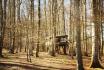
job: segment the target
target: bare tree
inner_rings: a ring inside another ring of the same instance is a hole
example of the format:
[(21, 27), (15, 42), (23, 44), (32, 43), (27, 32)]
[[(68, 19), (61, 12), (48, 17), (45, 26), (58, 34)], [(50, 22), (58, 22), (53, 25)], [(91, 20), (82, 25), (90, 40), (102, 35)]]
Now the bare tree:
[(75, 9), (76, 13), (76, 17), (75, 15), (76, 19), (75, 17), (76, 21), (75, 20), (76, 23), (76, 49), (77, 63), (77, 70), (84, 70), (83, 65), (82, 57), (81, 46), (81, 30), (80, 17), (80, 9), (79, 11), (80, 7), (80, 0), (76, 0), (75, 2), (76, 6), (75, 4), (76, 11)]
[(104, 34), (103, 30), (104, 32), (103, 25), (103, 19), (104, 13), (103, 15), (104, 12), (103, 7), (104, 9), (103, 5), (103, 1), (100, 1), (100, 17), (101, 29), (101, 37), (102, 43), (101, 41), (102, 44), (101, 45), (100, 54), (102, 57), (103, 53), (103, 49), (104, 43), (103, 43), (104, 41), (103, 34), (104, 36), (103, 32)]
[(4, 4), (3, 11), (3, 40), (4, 42), (4, 37), (6, 25), (6, 13), (7, 15), (6, 10), (7, 4), (7, 0), (4, 0)]
[(100, 34), (101, 34), (100, 31), (101, 33), (100, 28), (101, 25), (99, 21), (101, 20), (99, 19), (100, 17), (99, 11), (100, 13), (99, 8), (100, 3), (98, 2), (102, 0), (93, 0), (93, 15), (94, 21), (93, 19), (94, 25), (95, 34), (94, 41), (94, 46), (92, 46), (92, 60), (91, 67), (96, 68), (100, 68), (98, 67), (102, 68), (102, 67), (99, 61), (99, 57), (100, 49), (99, 49), (101, 46), (101, 40), (100, 37), (101, 39)]
[(34, 34), (34, 0), (29, 0), (31, 1), (30, 8), (30, 14), (31, 26), (31, 31), (32, 29), (31, 34), (32, 38), (31, 42), (30, 55), (34, 56), (33, 55), (33, 51), (34, 45), (34, 38), (33, 40)]
[(3, 25), (3, 11), (2, 4), (2, 0), (0, 0), (0, 57), (4, 56), (2, 54), (3, 42), (3, 37), (2, 39), (3, 31), (3, 27), (2, 29)]
[(56, 27), (57, 21), (56, 23), (57, 20), (56, 19), (57, 15), (56, 17), (57, 9), (57, 0), (53, 0), (52, 3), (52, 22), (53, 30), (52, 28), (53, 32), (53, 43), (51, 55), (54, 56), (55, 56), (55, 52), (56, 42)]
[(15, 1), (13, 0), (11, 0), (10, 3), (10, 4), (14, 6), (11, 6), (10, 11), (11, 9), (11, 24), (12, 28), (11, 29), (12, 33), (11, 36), (12, 34), (11, 39), (11, 43), (12, 45), (11, 46), (10, 53), (14, 53), (15, 47)]
[(36, 50), (36, 57), (39, 57), (39, 52), (40, 40), (40, 29), (41, 17), (41, 6), (40, 2), (41, 4), (40, 0), (38, 0), (38, 38)]
[[(19, 26), (17, 27), (19, 35), (19, 48), (18, 46), (20, 53), (22, 50), (21, 51), (22, 47), (22, 32), (21, 28), (23, 27), (20, 26), (22, 26), (21, 22), (20, 13), (21, 1), (19, 0), (17, 0), (17, 6), (18, 4), (17, 9), (17, 19), (18, 25), (21, 25)], [(19, 28), (20, 28), (20, 29), (19, 30)]]

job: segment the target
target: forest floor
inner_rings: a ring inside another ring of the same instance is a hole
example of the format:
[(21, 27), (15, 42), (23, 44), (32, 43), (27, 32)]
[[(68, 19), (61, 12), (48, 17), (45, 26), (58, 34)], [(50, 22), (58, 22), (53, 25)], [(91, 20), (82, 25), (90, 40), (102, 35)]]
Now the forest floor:
[[(55, 57), (53, 57), (44, 52), (42, 52), (38, 54), (41, 56), (37, 58), (34, 56), (36, 55), (32, 56), (31, 57), (32, 62), (27, 62), (27, 58), (26, 53), (18, 53), (14, 54), (4, 53), (5, 58), (4, 56), (4, 58), (0, 58), (0, 70), (76, 70), (76, 60), (75, 56), (73, 60), (70, 56), (66, 55), (58, 55)], [(91, 58), (89, 57), (85, 57), (84, 55), (83, 59), (84, 65), (85, 70), (104, 70), (102, 69), (98, 69), (100, 68), (95, 69), (93, 68), (89, 68), (91, 62)], [(102, 64), (104, 67), (104, 56), (102, 59)]]

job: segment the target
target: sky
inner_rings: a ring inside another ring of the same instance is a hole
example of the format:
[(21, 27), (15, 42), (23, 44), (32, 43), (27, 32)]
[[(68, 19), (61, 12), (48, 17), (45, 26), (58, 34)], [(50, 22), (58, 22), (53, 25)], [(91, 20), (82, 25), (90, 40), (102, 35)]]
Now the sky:
[[(22, 0), (21, 11), (22, 12), (22, 16), (26, 14), (27, 9), (28, 5), (28, 0)], [(91, 11), (90, 10), (90, 6), (89, 8), (90, 4), (89, 6), (89, 0), (85, 0), (87, 1), (87, 14), (89, 15)], [(38, 0), (34, 0), (34, 6), (36, 10), (38, 7), (37, 8), (38, 4)], [(69, 4), (70, 4), (70, 0), (64, 0), (65, 6)], [(44, 0), (41, 0), (41, 7), (44, 7)], [(47, 1), (48, 3), (48, 0)]]
[[(26, 10), (28, 6), (28, 0), (22, 0), (21, 9), (22, 16), (25, 15), (27, 10)], [(38, 4), (38, 1), (37, 3), (38, 0), (34, 0), (34, 8), (35, 6), (35, 9)], [(71, 0), (65, 0), (64, 3), (65, 1), (65, 5), (69, 4), (69, 1)], [(41, 0), (41, 6), (44, 7), (43, 4), (44, 6), (44, 0)], [(48, 3), (48, 0), (47, 1)]]

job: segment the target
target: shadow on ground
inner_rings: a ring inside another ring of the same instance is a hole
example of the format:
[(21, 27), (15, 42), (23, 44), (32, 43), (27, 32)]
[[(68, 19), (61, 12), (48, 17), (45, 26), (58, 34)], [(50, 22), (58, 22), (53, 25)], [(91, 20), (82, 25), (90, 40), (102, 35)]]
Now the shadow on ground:
[(0, 70), (71, 70), (69, 69), (62, 69), (53, 67), (45, 66), (36, 65), (34, 64), (30, 64), (18, 62), (14, 63), (16, 62), (8, 63), (10, 62), (5, 63), (7, 62), (0, 62)]

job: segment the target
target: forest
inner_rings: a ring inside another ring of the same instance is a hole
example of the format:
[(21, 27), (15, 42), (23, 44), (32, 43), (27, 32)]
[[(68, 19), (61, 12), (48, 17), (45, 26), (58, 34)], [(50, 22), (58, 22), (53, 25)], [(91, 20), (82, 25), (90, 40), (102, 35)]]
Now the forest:
[(0, 0), (0, 70), (104, 70), (104, 0)]

